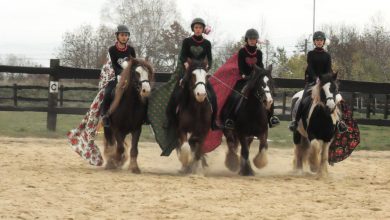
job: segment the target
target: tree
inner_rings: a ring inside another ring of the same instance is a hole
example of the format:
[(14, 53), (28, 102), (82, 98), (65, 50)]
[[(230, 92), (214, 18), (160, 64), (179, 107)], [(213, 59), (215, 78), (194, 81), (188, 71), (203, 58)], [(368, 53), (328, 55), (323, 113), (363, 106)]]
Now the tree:
[(157, 48), (155, 56), (157, 61), (154, 64), (155, 68), (161, 71), (170, 72), (174, 71), (177, 65), (178, 56), (180, 52), (181, 48), (181, 44), (183, 39), (191, 34), (185, 30), (178, 21), (174, 21), (170, 28), (162, 30), (161, 36), (161, 40), (157, 44)]
[(104, 11), (102, 16), (106, 22), (114, 24), (128, 24), (131, 34), (131, 40), (135, 46), (137, 56), (144, 57), (153, 63), (160, 63), (158, 54), (161, 54), (161, 48), (158, 44), (162, 39), (162, 33), (164, 29), (168, 29), (169, 25), (173, 24), (178, 16), (174, 2), (171, 0), (124, 0), (120, 1), (114, 0), (107, 0), (107, 10)]
[(81, 68), (100, 68), (105, 61), (105, 59), (109, 46), (113, 45), (114, 39), (114, 30), (106, 26), (101, 26), (96, 30), (90, 25), (83, 25), (78, 28), (72, 32), (66, 32), (64, 35), (62, 45), (57, 55), (58, 58), (61, 59), (61, 64), (65, 66), (69, 66)]

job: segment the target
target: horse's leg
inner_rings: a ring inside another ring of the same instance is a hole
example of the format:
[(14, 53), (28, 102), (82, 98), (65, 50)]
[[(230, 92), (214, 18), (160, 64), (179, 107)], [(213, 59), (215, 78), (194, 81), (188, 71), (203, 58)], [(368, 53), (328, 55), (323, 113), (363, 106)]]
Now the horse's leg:
[(124, 163), (126, 159), (124, 152), (125, 150), (124, 143), (126, 135), (122, 134), (119, 132), (116, 133), (115, 137), (117, 144), (116, 149), (116, 153), (114, 157), (116, 164), (117, 162), (117, 167), (121, 167)]
[(186, 174), (191, 172), (189, 165), (191, 161), (191, 151), (190, 146), (188, 142), (187, 134), (183, 132), (180, 135), (180, 142), (179, 146), (176, 150), (177, 152), (178, 158), (182, 165), (182, 167), (180, 171), (182, 173), (186, 173)]
[(253, 176), (254, 174), (254, 173), (251, 167), (249, 157), (249, 152), (248, 141), (246, 137), (242, 136), (238, 138), (240, 139), (239, 140), (241, 145), (241, 168), (239, 174), (243, 176)]
[(259, 147), (259, 151), (253, 160), (254, 165), (259, 169), (263, 168), (267, 165), (268, 161), (267, 156), (268, 145), (267, 141), (268, 133), (268, 129), (267, 131), (260, 135), (259, 136), (259, 140), (260, 142)]
[(319, 171), (319, 175), (322, 177), (327, 177), (328, 175), (328, 157), (330, 142), (326, 142), (322, 143), (321, 159)]
[(307, 138), (301, 135), (298, 131), (294, 131), (293, 136), (293, 140), (295, 145), (294, 152), (294, 157), (293, 164), (294, 170), (300, 173), (304, 172), (303, 171), (303, 164), (307, 159), (308, 151), (310, 147), (310, 143), (309, 143)]
[(130, 155), (130, 159), (129, 170), (131, 170), (131, 172), (136, 174), (140, 174), (141, 172), (138, 166), (137, 160), (138, 152), (138, 144), (140, 136), (142, 129), (142, 125), (140, 128), (133, 132), (132, 133), (132, 137)]
[(193, 158), (191, 162), (191, 171), (193, 174), (197, 174), (201, 171), (199, 170), (200, 166), (200, 162), (203, 156), (201, 145), (201, 138), (197, 135), (192, 134), (190, 138), (189, 139), (189, 144), (191, 148), (192, 154), (192, 158)]
[(237, 154), (237, 150), (239, 142), (238, 139), (231, 130), (225, 130), (224, 133), (226, 138), (228, 149), (225, 160), (225, 165), (230, 171), (237, 172), (239, 169), (239, 162), (240, 164), (239, 158)]
[(105, 169), (116, 169), (116, 165), (113, 158), (113, 149), (111, 149), (115, 146), (110, 146), (109, 142), (105, 139), (104, 140), (104, 153), (105, 165)]
[(323, 141), (322, 140), (314, 139), (310, 142), (310, 149), (309, 156), (308, 161), (309, 159), (310, 170), (313, 172), (318, 172), (318, 171), (320, 167), (321, 160), (320, 159), (321, 150), (323, 143)]

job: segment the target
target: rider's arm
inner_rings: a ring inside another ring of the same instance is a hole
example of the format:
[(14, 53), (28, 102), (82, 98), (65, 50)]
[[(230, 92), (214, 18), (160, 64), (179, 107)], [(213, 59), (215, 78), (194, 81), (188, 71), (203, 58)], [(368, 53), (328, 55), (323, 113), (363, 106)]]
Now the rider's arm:
[(240, 49), (238, 53), (238, 64), (239, 72), (240, 76), (244, 76), (248, 74), (246, 73), (245, 72), (245, 66), (247, 65), (245, 61), (245, 53), (243, 49)]
[(259, 66), (259, 67), (264, 69), (264, 65), (262, 60), (263, 58), (263, 56), (261, 50), (258, 50), (257, 53), (257, 61), (256, 65)]
[(208, 40), (207, 43), (207, 48), (206, 46), (207, 50), (206, 53), (208, 61), (208, 68), (209, 70), (212, 66), (212, 61), (213, 63), (212, 57), (212, 53), (211, 44)]

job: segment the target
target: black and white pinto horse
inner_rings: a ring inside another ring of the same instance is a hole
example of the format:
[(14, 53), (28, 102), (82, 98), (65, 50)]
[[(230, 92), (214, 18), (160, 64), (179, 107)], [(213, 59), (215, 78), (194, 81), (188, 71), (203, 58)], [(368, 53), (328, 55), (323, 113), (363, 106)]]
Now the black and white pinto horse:
[(295, 146), (294, 159), (293, 164), (295, 172), (302, 173), (304, 164), (309, 163), (310, 169), (311, 171), (319, 174), (319, 176), (326, 177), (328, 174), (328, 157), (329, 147), (334, 137), (336, 123), (339, 119), (340, 115), (337, 105), (341, 100), (342, 98), (340, 94), (338, 94), (337, 73), (328, 73), (330, 74), (321, 75), (314, 86), (307, 92), (312, 94), (307, 96), (302, 100), (303, 91), (298, 92), (293, 96), (291, 108), (296, 110), (299, 105), (299, 101), (303, 103), (303, 108), (301, 120), (298, 123), (298, 128), (293, 134), (293, 139)]
[[(257, 168), (261, 169), (267, 165), (267, 153), (268, 145), (267, 141), (268, 133), (268, 123), (267, 114), (270, 109), (273, 102), (272, 94), (273, 90), (273, 80), (271, 75), (272, 69), (272, 65), (265, 69), (255, 66), (254, 70), (244, 89), (243, 97), (241, 99), (241, 105), (235, 111), (235, 127), (233, 130), (229, 129), (224, 129), (223, 132), (227, 140), (228, 150), (225, 161), (225, 164), (228, 169), (234, 172), (238, 171), (240, 168), (239, 175), (248, 176), (254, 175), (249, 159), (249, 152), (250, 146), (255, 136), (260, 140), (259, 151), (253, 160), (253, 162)], [(229, 113), (229, 102), (235, 101), (230, 97), (229, 97), (221, 111), (221, 120), (225, 122), (228, 117)], [(239, 142), (241, 145), (241, 158), (240, 160), (237, 154)], [(233, 93), (229, 96), (237, 95)]]

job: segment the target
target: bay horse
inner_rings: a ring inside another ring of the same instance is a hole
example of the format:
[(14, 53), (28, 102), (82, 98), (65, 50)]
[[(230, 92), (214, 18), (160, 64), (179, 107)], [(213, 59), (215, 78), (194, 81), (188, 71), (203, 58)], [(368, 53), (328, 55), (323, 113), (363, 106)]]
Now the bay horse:
[[(207, 61), (192, 60), (188, 59), (187, 61), (189, 66), (185, 73), (184, 77), (181, 83), (178, 81), (176, 86), (180, 86), (182, 88), (178, 90), (179, 94), (176, 118), (168, 120), (173, 121), (172, 126), (177, 132), (179, 139), (179, 145), (176, 149), (179, 160), (182, 164), (181, 172), (186, 174), (191, 173), (198, 173), (200, 168), (200, 162), (202, 162), (202, 167), (204, 168), (208, 166), (202, 150), (203, 144), (211, 126), (212, 108), (207, 96), (206, 82), (208, 83), (209, 76), (207, 72)], [(173, 116), (167, 113), (168, 118)]]
[(114, 169), (122, 166), (126, 159), (124, 146), (126, 137), (130, 132), (132, 137), (131, 143), (129, 171), (130, 169), (132, 173), (141, 173), (137, 163), (138, 149), (138, 143), (142, 129), (142, 124), (146, 121), (148, 97), (151, 91), (151, 85), (154, 81), (154, 72), (152, 66), (147, 62), (140, 59), (131, 59), (128, 66), (122, 71), (120, 79), (115, 90), (115, 97), (108, 112), (111, 122), (110, 127), (104, 129), (105, 148), (104, 153), (106, 160), (105, 169)]
[[(223, 128), (223, 132), (227, 142), (228, 150), (225, 160), (225, 164), (228, 169), (234, 172), (238, 171), (240, 168), (239, 175), (248, 176), (254, 175), (254, 173), (249, 160), (249, 148), (255, 136), (260, 140), (259, 151), (253, 160), (253, 162), (258, 169), (262, 168), (266, 166), (267, 162), (267, 156), (266, 152), (268, 148), (267, 138), (268, 136), (268, 122), (267, 115), (272, 105), (273, 101), (272, 95), (273, 91), (272, 67), (271, 65), (265, 69), (255, 66), (250, 78), (249, 78), (242, 94), (239, 107), (236, 107), (235, 112), (235, 125), (234, 129)], [(221, 111), (221, 121), (225, 121), (229, 116), (229, 107), (234, 100), (233, 96), (237, 95), (232, 92)], [(239, 142), (241, 146), (241, 159), (238, 158), (237, 152)]]
[[(293, 166), (295, 171), (299, 173), (303, 173), (303, 165), (308, 162), (311, 171), (316, 173), (322, 177), (326, 177), (328, 174), (328, 157), (329, 147), (334, 137), (336, 123), (339, 119), (340, 115), (337, 105), (341, 98), (341, 96), (338, 91), (337, 73), (330, 73), (320, 76), (315, 85), (308, 91), (310, 95), (306, 96), (301, 100), (303, 107), (301, 120), (298, 123), (298, 128), (294, 131), (293, 136), (294, 146), (295, 144)], [(302, 95), (302, 91), (300, 94), (295, 95), (292, 100), (292, 110), (298, 105), (297, 99)]]

